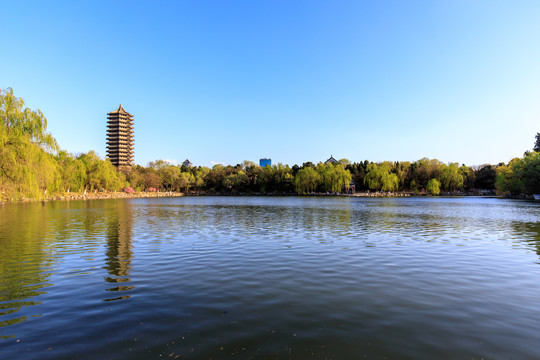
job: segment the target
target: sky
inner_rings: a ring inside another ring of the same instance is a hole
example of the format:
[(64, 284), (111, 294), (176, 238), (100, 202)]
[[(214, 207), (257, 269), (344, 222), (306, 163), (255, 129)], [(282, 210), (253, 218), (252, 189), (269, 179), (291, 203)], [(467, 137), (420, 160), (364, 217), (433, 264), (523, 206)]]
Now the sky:
[(536, 133), (540, 132), (540, 1), (455, 0), (447, 1), (301, 1), (288, 0), (98, 1), (0, 1), (2, 37), (0, 51), (0, 89), (13, 88), (15, 96), (22, 97), (29, 108), (42, 110), (48, 121), (48, 129), (63, 149), (75, 154), (93, 150), (105, 158), (107, 114), (122, 105), (135, 119), (135, 163), (143, 165), (160, 158), (177, 164), (189, 158), (195, 165), (231, 164), (271, 157), (273, 163), (296, 164), (346, 158), (352, 161), (413, 161), (426, 157), (473, 166), (506, 162), (533, 148)]

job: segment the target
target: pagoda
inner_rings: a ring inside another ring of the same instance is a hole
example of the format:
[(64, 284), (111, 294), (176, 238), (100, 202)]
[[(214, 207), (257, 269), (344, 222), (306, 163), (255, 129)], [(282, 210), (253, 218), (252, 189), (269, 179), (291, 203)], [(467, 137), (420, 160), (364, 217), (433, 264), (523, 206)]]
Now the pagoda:
[(121, 171), (130, 171), (133, 164), (134, 142), (134, 134), (133, 115), (125, 111), (120, 103), (119, 108), (112, 112), (108, 113), (107, 132), (107, 156), (110, 160), (112, 164), (116, 166)]

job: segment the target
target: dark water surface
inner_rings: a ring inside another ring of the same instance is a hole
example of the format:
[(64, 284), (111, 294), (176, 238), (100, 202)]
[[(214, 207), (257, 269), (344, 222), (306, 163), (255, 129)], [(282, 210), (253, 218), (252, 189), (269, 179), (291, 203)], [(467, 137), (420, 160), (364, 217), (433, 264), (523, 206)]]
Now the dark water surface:
[(483, 198), (421, 198), (397, 199), (260, 197), (189, 197), (179, 198), (58, 202), (0, 207), (0, 359), (251, 359), (539, 359), (540, 355), (540, 203)]

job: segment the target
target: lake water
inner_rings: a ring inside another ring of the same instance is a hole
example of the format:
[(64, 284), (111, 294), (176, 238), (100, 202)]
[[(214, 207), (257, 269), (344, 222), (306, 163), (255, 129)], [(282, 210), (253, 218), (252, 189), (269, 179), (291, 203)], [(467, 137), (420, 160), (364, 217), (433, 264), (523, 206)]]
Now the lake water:
[(540, 203), (489, 198), (376, 198), (242, 197), (188, 197), (174, 198), (58, 202), (0, 206), (0, 359), (362, 359), (540, 359)]

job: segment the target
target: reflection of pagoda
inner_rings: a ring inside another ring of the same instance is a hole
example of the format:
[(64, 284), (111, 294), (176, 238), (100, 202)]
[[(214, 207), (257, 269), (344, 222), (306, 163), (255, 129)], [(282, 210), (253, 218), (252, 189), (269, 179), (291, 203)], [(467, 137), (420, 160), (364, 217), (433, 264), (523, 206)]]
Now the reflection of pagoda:
[(107, 156), (114, 165), (120, 169), (118, 170), (129, 171), (133, 164), (134, 142), (134, 136), (133, 115), (124, 110), (121, 104), (120, 104), (119, 108), (112, 112), (108, 113), (107, 136)]
[[(107, 289), (107, 291), (120, 292), (131, 290), (135, 287), (129, 284), (131, 279), (129, 278), (133, 253), (132, 252), (132, 214), (129, 204), (114, 209), (116, 212), (109, 215), (107, 225), (107, 241), (106, 262), (104, 267), (107, 271), (109, 276), (105, 278), (106, 281), (115, 285), (114, 287)], [(108, 301), (129, 298), (129, 295), (121, 295), (105, 301)]]

